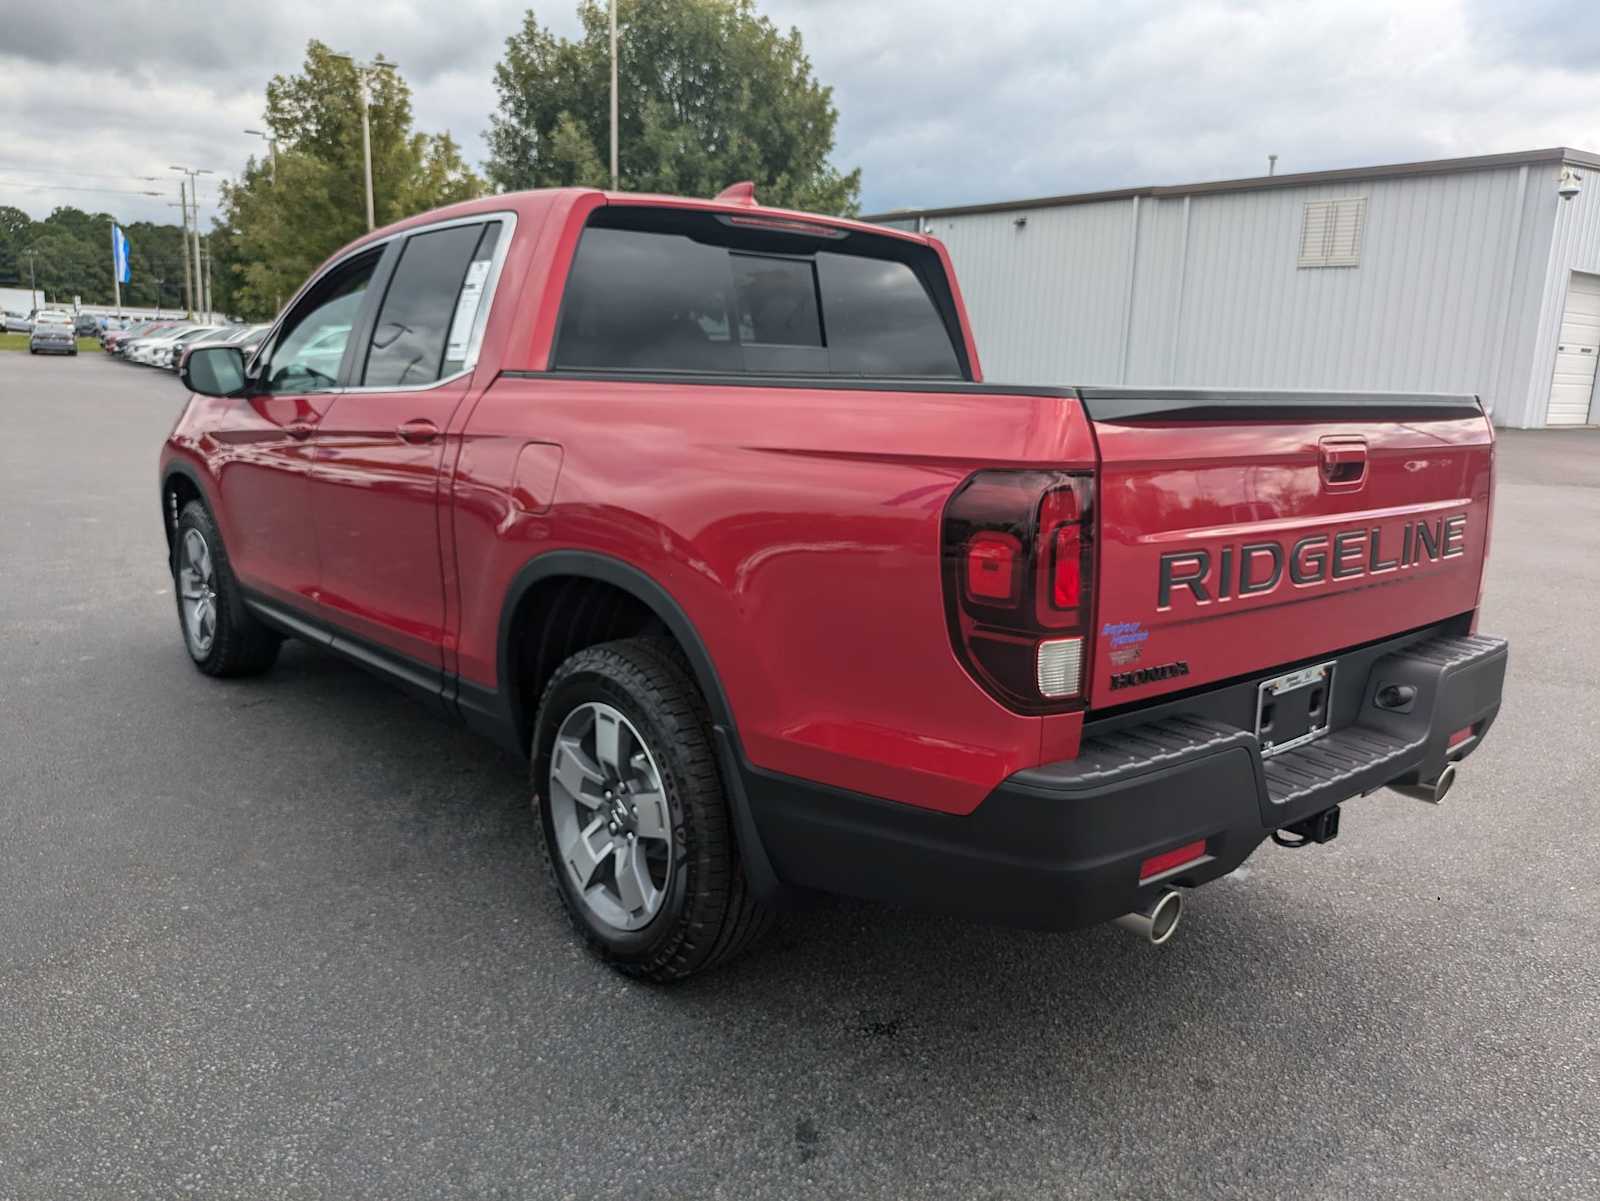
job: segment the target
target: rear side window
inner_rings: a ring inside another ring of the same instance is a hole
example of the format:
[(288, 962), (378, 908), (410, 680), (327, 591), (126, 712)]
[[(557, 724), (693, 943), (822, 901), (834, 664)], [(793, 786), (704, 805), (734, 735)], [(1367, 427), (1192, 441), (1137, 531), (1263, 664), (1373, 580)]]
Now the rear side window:
[[(661, 219), (678, 228), (658, 229), (591, 224), (583, 233), (569, 276), (554, 355), (557, 367), (573, 369), (745, 373), (962, 379), (963, 373), (949, 326), (927, 285), (909, 262), (843, 247), (845, 240), (894, 254), (928, 254), (924, 249), (869, 235), (850, 234), (838, 240), (727, 228), (706, 213)], [(648, 223), (649, 210), (610, 217), (616, 222)]]
[(474, 224), (448, 227), (411, 236), (404, 244), (376, 319), (361, 383), (369, 387), (406, 387), (429, 384), (460, 369), (465, 357), (467, 336), (473, 324), (492, 256), (498, 225)]
[(959, 377), (960, 372), (950, 337), (927, 292), (911, 267), (902, 262), (823, 252), (817, 256), (822, 295), (826, 298), (829, 323), (831, 365), (835, 373), (865, 375)]

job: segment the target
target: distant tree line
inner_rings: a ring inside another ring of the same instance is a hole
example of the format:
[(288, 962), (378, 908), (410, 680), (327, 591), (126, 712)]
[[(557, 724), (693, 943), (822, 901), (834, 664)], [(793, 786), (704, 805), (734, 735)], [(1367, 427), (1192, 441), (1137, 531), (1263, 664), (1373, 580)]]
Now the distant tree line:
[[(113, 300), (111, 235), (112, 215), (105, 213), (88, 213), (73, 207), (60, 207), (38, 222), (16, 207), (0, 206), (0, 286), (28, 288), (31, 263), (35, 284), (49, 303), (69, 304), (74, 296), (80, 296), (85, 304), (109, 305)], [(122, 288), (123, 304), (138, 307), (182, 307), (183, 268), (182, 229), (176, 225), (135, 222), (122, 225), (129, 242), (131, 281)]]
[[(707, 197), (738, 180), (753, 179), (762, 202), (848, 216), (859, 210), (860, 170), (841, 172), (830, 163), (838, 117), (830, 89), (816, 81), (797, 30), (782, 31), (756, 12), (754, 0), (619, 0), (620, 187)], [(410, 88), (392, 67), (367, 72), (376, 223), (380, 226), (437, 206), (495, 191), (570, 185), (609, 187), (609, 32), (604, 0), (579, 0), (582, 33), (573, 41), (555, 37), (528, 11), (494, 72), (498, 109), (489, 119), (486, 181), (469, 168), (452, 136), (413, 129)], [(269, 318), (328, 254), (366, 231), (359, 68), (313, 39), (299, 74), (275, 76), (267, 86), (265, 120), (277, 153), (249, 161), (236, 180), (223, 182), (220, 214), (210, 234), (216, 307), (243, 318)], [(19, 253), (35, 250), (40, 286), (68, 300), (75, 293), (102, 303), (111, 296), (109, 216), (62, 208), (40, 223), (13, 209), (0, 209), (0, 283), (15, 278)], [(175, 226), (135, 223), (125, 228), (132, 248), (132, 283), (123, 289), (125, 303), (154, 304), (159, 278), (165, 305), (179, 302), (183, 275), (180, 229)]]

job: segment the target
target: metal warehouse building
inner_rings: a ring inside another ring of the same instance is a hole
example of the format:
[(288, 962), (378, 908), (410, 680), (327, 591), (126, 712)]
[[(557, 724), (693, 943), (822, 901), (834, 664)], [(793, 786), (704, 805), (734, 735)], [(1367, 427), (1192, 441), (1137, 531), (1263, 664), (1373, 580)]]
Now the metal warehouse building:
[(1528, 428), (1600, 423), (1595, 364), (1600, 358), (1600, 154), (1557, 148), (1499, 155), (888, 213), (867, 219), (931, 233), (947, 243), (960, 279), (987, 379), (1009, 382), (1465, 391), (1480, 394), (1499, 425)]

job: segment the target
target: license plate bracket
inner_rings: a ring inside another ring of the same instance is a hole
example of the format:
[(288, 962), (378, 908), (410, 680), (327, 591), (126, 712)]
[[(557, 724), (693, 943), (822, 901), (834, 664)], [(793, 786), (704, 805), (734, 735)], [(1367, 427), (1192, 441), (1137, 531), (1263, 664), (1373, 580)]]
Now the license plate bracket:
[(1327, 733), (1331, 717), (1333, 688), (1336, 661), (1329, 661), (1265, 680), (1259, 685), (1255, 730), (1263, 758), (1274, 756), (1310, 742)]

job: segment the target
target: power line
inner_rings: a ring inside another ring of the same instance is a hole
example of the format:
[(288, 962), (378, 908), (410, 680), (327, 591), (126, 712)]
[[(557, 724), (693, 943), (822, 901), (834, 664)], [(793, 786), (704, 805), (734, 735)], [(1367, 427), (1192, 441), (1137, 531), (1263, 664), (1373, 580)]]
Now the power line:
[(0, 179), (1, 184), (21, 190), (42, 190), (57, 191), (64, 190), (127, 195), (160, 196), (164, 193), (146, 190), (116, 189), (45, 183), (27, 183), (15, 180)]
[(0, 170), (35, 175), (61, 175), (77, 177), (142, 181), (153, 182), (160, 177), (138, 175), (132, 172), (89, 172), (75, 171), (51, 167), (42, 169), (25, 163), (12, 163), (0, 162)]

